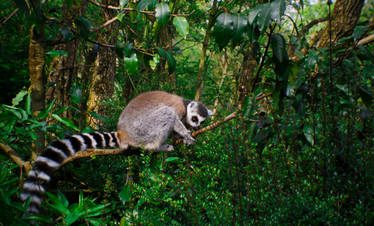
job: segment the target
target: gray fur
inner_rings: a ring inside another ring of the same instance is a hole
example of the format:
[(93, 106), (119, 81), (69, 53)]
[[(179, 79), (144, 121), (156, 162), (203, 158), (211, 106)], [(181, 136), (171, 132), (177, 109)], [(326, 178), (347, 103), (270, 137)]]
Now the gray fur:
[[(153, 91), (139, 96), (132, 100), (124, 110), (121, 115), (118, 124), (118, 130), (123, 132), (125, 134), (122, 138), (120, 137), (121, 148), (125, 148), (129, 145), (155, 151), (169, 151), (173, 150), (173, 146), (165, 144), (167, 139), (171, 133), (173, 131), (182, 136), (184, 144), (192, 145), (195, 141), (190, 132), (185, 126), (181, 120), (185, 118), (186, 124), (193, 128), (197, 128), (209, 115), (210, 110), (199, 102), (184, 99), (175, 95), (159, 91)], [(199, 119), (197, 123), (192, 122), (192, 117), (195, 116)], [(184, 111), (184, 115), (180, 113)]]

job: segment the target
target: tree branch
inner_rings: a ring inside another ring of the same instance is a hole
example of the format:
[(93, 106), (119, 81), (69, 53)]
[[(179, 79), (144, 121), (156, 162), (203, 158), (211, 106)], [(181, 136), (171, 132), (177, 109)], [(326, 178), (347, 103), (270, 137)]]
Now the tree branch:
[(358, 42), (358, 45), (364, 45), (369, 43), (373, 41), (374, 41), (374, 34), (370, 35), (362, 39)]
[(10, 146), (0, 143), (0, 148), (4, 151), (6, 155), (10, 157), (11, 160), (21, 167), (23, 167), (25, 170), (27, 174), (31, 169), (32, 168), (30, 162), (28, 161), (23, 161)]
[[(94, 156), (115, 155), (123, 154), (128, 156), (135, 155), (140, 155), (140, 149), (136, 148), (130, 148), (126, 150), (116, 149), (88, 149), (84, 151), (77, 152), (74, 156), (69, 157), (63, 161), (60, 167), (77, 159), (90, 157)], [(21, 167), (24, 167), (27, 174), (31, 170), (31, 166), (30, 161), (23, 161), (15, 152), (11, 147), (0, 143), (0, 148), (3, 149), (6, 154), (17, 164)], [(195, 137), (205, 132), (212, 130), (216, 128), (222, 124), (236, 117), (238, 112), (233, 112), (222, 120), (214, 123), (210, 125), (192, 133), (192, 137)], [(174, 142), (174, 145), (178, 145), (182, 143), (184, 139), (179, 139)]]
[[(319, 18), (312, 21), (308, 24), (305, 26), (304, 27), (301, 32), (301, 34), (304, 34), (308, 32), (311, 28), (319, 23), (324, 22), (329, 20), (329, 17), (325, 17), (323, 18)], [(332, 17), (331, 19), (333, 19)]]

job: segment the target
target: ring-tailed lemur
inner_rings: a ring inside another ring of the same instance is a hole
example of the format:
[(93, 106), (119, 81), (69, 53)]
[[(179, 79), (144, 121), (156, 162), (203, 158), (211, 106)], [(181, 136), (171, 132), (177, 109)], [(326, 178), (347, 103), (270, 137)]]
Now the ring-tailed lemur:
[(44, 185), (49, 182), (52, 173), (58, 169), (64, 160), (79, 151), (83, 151), (88, 148), (111, 147), (119, 147), (124, 150), (131, 146), (156, 151), (173, 151), (173, 146), (165, 143), (171, 132), (174, 131), (182, 137), (184, 142), (189, 145), (194, 143), (194, 138), (190, 135), (190, 131), (186, 128), (182, 121), (193, 128), (198, 128), (203, 121), (213, 113), (201, 103), (196, 101), (187, 100), (179, 96), (160, 91), (151, 91), (139, 95), (129, 102), (123, 111), (118, 122), (118, 131), (107, 133), (95, 132), (88, 134), (74, 135), (61, 140), (56, 140), (35, 160), (33, 170), (30, 171), (24, 184), (21, 199), (25, 201), (30, 198), (30, 204), (28, 208), (28, 213), (39, 213), (41, 202), (41, 198), (45, 191)]

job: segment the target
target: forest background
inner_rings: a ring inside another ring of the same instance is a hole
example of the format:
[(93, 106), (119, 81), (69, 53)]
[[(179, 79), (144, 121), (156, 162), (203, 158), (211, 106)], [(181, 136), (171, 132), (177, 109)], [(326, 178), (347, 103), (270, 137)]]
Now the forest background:
[[(314, 224), (335, 225), (368, 225), (374, 222), (374, 155), (373, 87), (374, 83), (374, 3), (370, 0), (300, 1), (278, 0), (227, 1), (87, 0), (72, 1), (5, 0), (0, 2), (0, 150), (0, 225), (23, 225), (31, 219), (42, 224), (131, 225), (237, 225), (286, 225)], [(201, 101), (214, 110), (215, 115), (206, 125), (219, 121), (223, 123), (200, 134), (194, 146), (179, 145), (172, 153), (151, 153), (144, 151), (114, 155), (104, 151), (105, 156), (99, 156), (98, 150), (64, 165), (55, 175), (49, 186), (42, 214), (23, 218), (26, 206), (19, 201), (20, 189), (31, 162), (51, 140), (76, 133), (115, 130), (118, 117), (127, 102), (135, 96), (149, 90), (162, 90)]]

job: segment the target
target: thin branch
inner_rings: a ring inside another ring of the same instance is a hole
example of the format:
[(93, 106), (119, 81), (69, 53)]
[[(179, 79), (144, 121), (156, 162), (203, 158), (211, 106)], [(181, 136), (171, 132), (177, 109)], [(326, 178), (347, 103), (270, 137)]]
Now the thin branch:
[(270, 34), (268, 36), (268, 40), (267, 44), (265, 48), (265, 51), (261, 59), (260, 64), (256, 72), (256, 75), (251, 88), (251, 92), (253, 92), (256, 86), (257, 81), (258, 79), (263, 66), (264, 66), (265, 58), (267, 57), (267, 53), (271, 42), (271, 35), (272, 37), (274, 27), (271, 27), (270, 32)]
[[(330, 17), (326, 17), (322, 18), (319, 18), (312, 21), (308, 24), (302, 29), (301, 34), (304, 34), (308, 32), (311, 28), (319, 23), (324, 22), (330, 19), (328, 18)], [(333, 19), (332, 17), (331, 19)]]
[[(153, 15), (156, 13), (152, 11), (140, 10), (139, 10), (132, 8), (122, 8), (117, 6), (107, 5), (101, 4), (93, 0), (90, 0), (88, 1), (95, 5), (99, 7), (104, 8), (116, 10), (128, 11), (129, 12), (134, 11), (145, 14), (149, 15)], [(195, 10), (194, 10), (189, 14), (170, 14), (170, 16), (177, 17), (186, 17), (191, 15)]]
[[(208, 126), (196, 131), (191, 134), (192, 137), (195, 137), (202, 133), (212, 130), (216, 128), (222, 124), (227, 122), (228, 121), (229, 121), (237, 116), (237, 112), (233, 112), (222, 120), (220, 121), (218, 121)], [(183, 139), (179, 139), (175, 141), (174, 144), (177, 145), (183, 142)]]
[(111, 24), (117, 20), (118, 20), (118, 17), (116, 16), (111, 19), (107, 21), (103, 24), (97, 27), (92, 29), (90, 32), (91, 33), (95, 32), (102, 29), (103, 28)]
[(14, 14), (18, 12), (19, 8), (17, 8), (7, 16), (1, 23), (0, 27), (6, 23)]
[(358, 45), (364, 45), (369, 43), (373, 41), (374, 41), (374, 34), (370, 35), (362, 39), (358, 42)]

